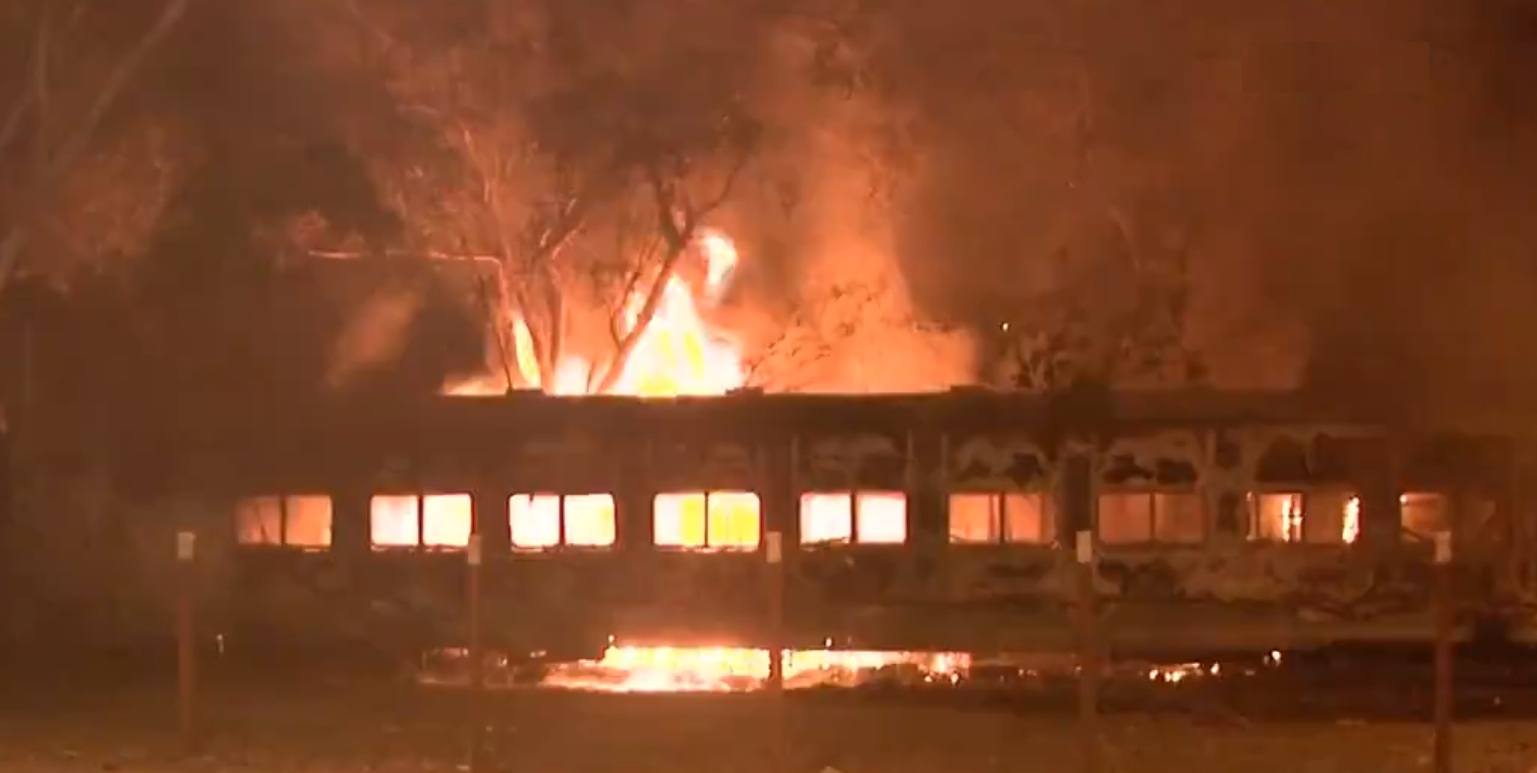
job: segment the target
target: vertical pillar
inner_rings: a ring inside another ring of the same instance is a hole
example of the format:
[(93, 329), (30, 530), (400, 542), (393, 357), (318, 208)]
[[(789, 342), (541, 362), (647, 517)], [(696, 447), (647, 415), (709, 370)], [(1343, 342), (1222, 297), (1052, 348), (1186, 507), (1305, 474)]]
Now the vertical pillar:
[(1101, 769), (1099, 720), (1097, 703), (1099, 686), (1100, 649), (1094, 581), (1095, 569), (1094, 540), (1092, 531), (1082, 530), (1077, 532), (1075, 551), (1079, 681), (1078, 701), (1080, 732), (1081, 761), (1083, 773), (1097, 773)]
[(1435, 582), (1433, 607), (1436, 622), (1434, 664), (1434, 773), (1452, 773), (1452, 750), (1451, 746), (1453, 693), (1453, 662), (1456, 621), (1456, 604), (1452, 555), (1452, 536), (1449, 531), (1435, 534), (1434, 561)]
[(196, 648), (194, 610), (196, 595), (196, 576), (195, 565), (196, 534), (191, 531), (179, 531), (176, 535), (177, 613), (176, 618), (178, 705), (180, 739), (185, 750), (192, 750), (196, 741)]
[(22, 586), (16, 566), (13, 542), (15, 535), (15, 506), (13, 480), (12, 433), (7, 420), (6, 406), (0, 404), (0, 586), (9, 589), (4, 593), (0, 593), (0, 657), (4, 656), (5, 651), (16, 643), (12, 641), (14, 608), (12, 602)]
[(1396, 551), (1401, 543), (1400, 466), (1403, 439), (1394, 435), (1369, 442), (1352, 457), (1353, 476), (1359, 481), (1359, 533), (1355, 543), (1367, 548), (1372, 554), (1383, 555)]

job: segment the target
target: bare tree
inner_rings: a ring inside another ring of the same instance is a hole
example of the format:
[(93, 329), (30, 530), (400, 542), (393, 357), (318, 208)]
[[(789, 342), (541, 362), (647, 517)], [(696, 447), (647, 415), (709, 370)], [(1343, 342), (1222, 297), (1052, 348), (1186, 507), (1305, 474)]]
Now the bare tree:
[[(31, 21), (30, 50), (24, 77), (6, 103), (0, 125), (0, 159), (27, 156), (21, 189), (13, 195), (14, 205), (0, 217), (0, 290), (6, 286), (19, 270), (27, 245), (41, 217), (48, 211), (95, 137), (103, 119), (135, 77), (145, 60), (182, 19), (193, 0), (166, 0), (151, 24), (108, 67), (99, 82), (89, 85), (64, 79), (79, 79), (84, 69), (61, 59), (59, 52), (82, 48), (85, 42), (71, 39), (82, 18), (91, 12), (86, 0), (51, 0), (40, 4)], [(30, 137), (22, 137), (29, 122), (34, 130)]]
[[(511, 310), (492, 303), (496, 341), (505, 371), (515, 314), (528, 336), (539, 372), (548, 379), (569, 349), (568, 322), (578, 286), (598, 287), (611, 334), (610, 351), (589, 373), (587, 389), (599, 392), (613, 390), (663, 302), (665, 290), (707, 220), (724, 206), (756, 146), (757, 125), (741, 102), (737, 77), (752, 53), (733, 46), (749, 28), (738, 12), (713, 15), (731, 29), (711, 40), (722, 29), (677, 25), (669, 33), (681, 49), (662, 47), (612, 20), (608, 8), (588, 2), (519, 5), (487, 2), (475, 28), (429, 43), (410, 40), (387, 2), (352, 6), (401, 100), (453, 162), (457, 174), (419, 174), (398, 164), (382, 164), (378, 174), (389, 201), (416, 226), (425, 249), (496, 256), (502, 286), (485, 295), (508, 300)], [(650, 18), (690, 12), (690, 0), (678, 0), (640, 11)], [(618, 277), (606, 284), (597, 275)]]

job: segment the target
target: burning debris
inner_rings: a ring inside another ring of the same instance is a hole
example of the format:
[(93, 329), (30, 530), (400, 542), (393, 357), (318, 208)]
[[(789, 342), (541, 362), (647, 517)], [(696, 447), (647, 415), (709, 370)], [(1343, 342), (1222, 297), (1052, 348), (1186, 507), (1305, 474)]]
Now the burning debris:
[[(769, 677), (769, 650), (759, 648), (720, 646), (639, 645), (611, 642), (598, 657), (520, 669), (502, 658), (489, 670), (508, 674), (505, 683), (537, 688), (612, 693), (752, 692), (765, 688)], [(1072, 654), (1043, 653), (981, 656), (960, 652), (815, 649), (784, 651), (785, 689), (894, 687), (899, 688), (965, 687), (1003, 689), (1039, 688), (1049, 680), (1075, 677), (1078, 667)], [(1133, 683), (1143, 679), (1154, 684), (1175, 685), (1202, 679), (1247, 677), (1282, 667), (1282, 652), (1274, 650), (1255, 658), (1167, 663), (1127, 659), (1108, 665), (1105, 676)], [(418, 677), (424, 685), (466, 685), (468, 652), (459, 647), (430, 652)]]

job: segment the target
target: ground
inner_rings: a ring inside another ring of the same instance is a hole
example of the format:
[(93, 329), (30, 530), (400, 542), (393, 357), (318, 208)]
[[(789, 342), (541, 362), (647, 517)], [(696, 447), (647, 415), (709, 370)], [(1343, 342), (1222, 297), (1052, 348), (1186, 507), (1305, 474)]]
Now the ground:
[[(203, 744), (194, 754), (182, 753), (177, 742), (174, 691), (171, 683), (41, 689), (13, 679), (0, 694), (0, 772), (59, 773), (70, 771), (238, 771), (249, 773), (466, 770), (477, 713), (486, 727), (482, 770), (536, 773), (620, 773), (648, 771), (730, 773), (776, 770), (786, 773), (964, 773), (970, 771), (1077, 771), (1078, 727), (1070, 705), (990, 701), (915, 700), (898, 696), (797, 696), (778, 704), (766, 695), (604, 695), (522, 691), (491, 694), (477, 705), (469, 693), (453, 689), (318, 679), (286, 684), (209, 680), (202, 704)], [(1431, 731), (1428, 723), (1414, 720), (1366, 721), (1339, 716), (1255, 719), (1251, 712), (1207, 698), (1180, 709), (1114, 711), (1101, 718), (1107, 771), (1303, 772), (1363, 773), (1430, 770)], [(1482, 771), (1537, 772), (1537, 721), (1506, 718), (1464, 721), (1455, 733), (1457, 771)], [(775, 765), (776, 705), (782, 708), (786, 754)]]

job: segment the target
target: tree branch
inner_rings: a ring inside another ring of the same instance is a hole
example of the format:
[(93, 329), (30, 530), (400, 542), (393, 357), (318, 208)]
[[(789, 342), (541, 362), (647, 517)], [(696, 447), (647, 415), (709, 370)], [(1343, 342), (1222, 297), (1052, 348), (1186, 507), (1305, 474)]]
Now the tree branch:
[(17, 270), (34, 221), (43, 208), (44, 201), (52, 198), (67, 172), (86, 148), (106, 112), (110, 109), (149, 54), (170, 32), (184, 15), (193, 0), (168, 0), (156, 22), (129, 51), (111, 72), (82, 120), (41, 171), (34, 183), (19, 217), (0, 240), (0, 292), (7, 286)]
[[(616, 385), (636, 347), (656, 315), (681, 258), (692, 243), (699, 222), (722, 206), (729, 198), (736, 180), (748, 161), (749, 151), (744, 147), (733, 160), (717, 194), (705, 206), (696, 209), (687, 199), (679, 207), (677, 190), (673, 181), (664, 178), (655, 164), (647, 165), (646, 173), (657, 209), (658, 228), (667, 246), (667, 252), (649, 288), (636, 319), (620, 340), (617, 349), (595, 391), (600, 394), (608, 392)], [(682, 223), (677, 222), (680, 207), (682, 211)], [(625, 303), (630, 297), (628, 293), (620, 303)]]

